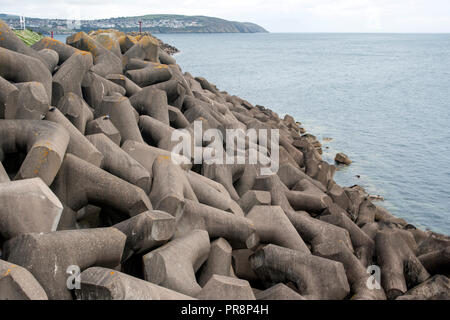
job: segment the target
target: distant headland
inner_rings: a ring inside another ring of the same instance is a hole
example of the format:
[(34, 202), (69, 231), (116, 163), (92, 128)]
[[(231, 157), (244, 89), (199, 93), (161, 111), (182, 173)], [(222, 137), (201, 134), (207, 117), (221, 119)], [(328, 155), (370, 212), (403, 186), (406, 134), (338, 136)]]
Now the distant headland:
[[(70, 34), (76, 31), (86, 31), (96, 29), (114, 28), (123, 31), (135, 31), (139, 26), (139, 22), (142, 22), (142, 30), (154, 33), (267, 33), (268, 31), (256, 24), (248, 22), (242, 22), (230, 21), (214, 17), (160, 14), (156, 15), (148, 15), (129, 17), (118, 17), (114, 18), (90, 20), (70, 21), (66, 19), (43, 19), (39, 18), (25, 17), (26, 25), (35, 31), (44, 34), (48, 34), (52, 31), (56, 34)], [(13, 28), (20, 28), (21, 24), (19, 15), (0, 14), (0, 18)]]

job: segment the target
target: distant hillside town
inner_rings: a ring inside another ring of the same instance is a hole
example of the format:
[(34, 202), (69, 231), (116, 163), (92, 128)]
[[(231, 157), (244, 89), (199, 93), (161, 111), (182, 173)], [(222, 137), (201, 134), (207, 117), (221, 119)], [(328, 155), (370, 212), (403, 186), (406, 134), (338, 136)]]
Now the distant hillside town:
[(141, 24), (142, 31), (147, 31), (153, 33), (255, 33), (268, 32), (264, 28), (254, 23), (229, 21), (217, 18), (202, 16), (166, 15), (150, 15), (130, 17), (122, 17), (94, 20), (45, 19), (28, 17), (22, 17), (18, 15), (0, 14), (0, 18), (10, 25), (11, 28), (20, 29), (24, 26), (40, 33), (47, 34), (52, 31), (56, 34), (70, 34), (76, 31), (87, 31), (97, 29), (117, 29), (123, 31), (133, 31), (139, 29)]

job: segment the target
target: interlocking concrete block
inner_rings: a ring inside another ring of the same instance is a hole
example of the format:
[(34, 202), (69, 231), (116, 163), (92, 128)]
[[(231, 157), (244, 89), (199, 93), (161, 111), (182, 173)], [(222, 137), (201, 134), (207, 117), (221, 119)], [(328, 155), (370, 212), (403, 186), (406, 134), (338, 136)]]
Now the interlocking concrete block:
[(11, 153), (26, 150), (27, 154), (16, 175), (16, 179), (25, 179), (39, 177), (48, 185), (52, 183), (60, 167), (69, 142), (69, 134), (61, 125), (53, 123), (49, 121), (27, 120), (0, 120), (0, 149), (3, 154)]
[(174, 58), (168, 54), (163, 50), (160, 47), (158, 50), (158, 55), (159, 61), (160, 63), (169, 65), (170, 64), (176, 64), (176, 62), (175, 58)]
[(306, 300), (305, 298), (284, 284), (280, 283), (279, 283), (263, 291), (259, 292), (255, 294), (256, 300)]
[(124, 273), (111, 269), (99, 267), (92, 267), (85, 270), (81, 273), (81, 288), (75, 291), (76, 295), (79, 300), (193, 300), (194, 298), (188, 296), (166, 288), (162, 287), (141, 279), (133, 277)]
[(445, 276), (441, 275), (436, 275), (432, 277), (413, 288), (408, 291), (403, 295), (396, 298), (396, 300), (450, 300), (450, 279)]
[(75, 94), (81, 98), (83, 97), (81, 85), (87, 71), (93, 67), (93, 57), (89, 52), (83, 51), (77, 51), (60, 66), (57, 72), (53, 75), (52, 84), (52, 95), (51, 99), (52, 105), (57, 106), (62, 98), (64, 96), (71, 92), (71, 93)]
[(144, 265), (144, 274), (146, 280), (169, 289), (194, 297), (201, 292), (201, 286), (196, 282), (195, 274), (208, 257), (210, 249), (210, 245), (208, 233), (202, 230), (195, 230), (183, 237), (175, 239), (161, 247), (148, 253), (143, 257)]
[(394, 299), (403, 294), (410, 288), (428, 279), (430, 275), (423, 266), (420, 261), (416, 256), (398, 230), (380, 230), (376, 235), (376, 246), (377, 260), (381, 268), (381, 283), (386, 293), (387, 299)]
[(129, 219), (115, 225), (114, 227), (123, 232), (127, 237), (124, 253), (121, 260), (124, 261), (134, 254), (144, 253), (155, 247), (160, 246), (170, 240), (174, 234), (176, 225), (176, 221), (175, 218), (165, 212), (156, 210), (150, 210), (137, 215)]
[(6, 261), (0, 260), (0, 300), (48, 300), (47, 295), (42, 287), (29, 271), (22, 267)]
[(205, 285), (200, 292), (196, 297), (201, 300), (256, 300), (255, 296), (250, 285), (248, 281), (230, 277), (214, 274)]
[(153, 118), (158, 120), (167, 125), (170, 124), (169, 120), (169, 116), (167, 96), (165, 92), (161, 90), (150, 87), (147, 87), (130, 97), (130, 102), (133, 107), (142, 115), (147, 115)]
[(43, 60), (45, 60), (46, 64), (47, 64), (50, 71), (53, 72), (56, 68), (58, 66), (59, 60), (59, 54), (55, 50), (49, 49), (41, 49), (43, 50), (38, 50), (38, 53)]
[(128, 78), (121, 74), (110, 74), (106, 76), (106, 79), (122, 87), (126, 90), (126, 97), (130, 97), (136, 94), (142, 90), (142, 88), (138, 86), (138, 85)]
[(4, 115), (5, 119), (19, 119), (40, 120), (44, 119), (49, 107), (49, 101), (45, 89), (41, 83), (37, 82), (26, 82), (15, 84), (15, 85), (19, 90), (17, 100), (13, 100), (9, 99), (5, 104), (5, 111)]
[(18, 53), (32, 57), (38, 60), (45, 66), (47, 70), (52, 71), (51, 67), (43, 57), (36, 51), (28, 46), (18, 37), (15, 34), (10, 28), (4, 21), (0, 19), (0, 47), (8, 49), (14, 51)]
[(190, 204), (189, 206), (185, 206), (185, 213), (191, 213), (201, 217), (205, 223), (205, 227), (211, 238), (222, 237), (231, 243), (234, 248), (244, 248), (253, 249), (257, 247), (259, 243), (259, 238), (254, 225), (249, 219), (237, 216), (231, 213), (212, 207), (186, 199), (185, 202)]
[(101, 133), (107, 136), (112, 141), (116, 144), (120, 146), (121, 138), (120, 132), (119, 132), (110, 119), (109, 115), (105, 115), (93, 120), (88, 122), (86, 125), (85, 135), (90, 135), (99, 134)]
[(47, 113), (46, 120), (56, 123), (62, 126), (68, 133), (70, 137), (69, 143), (67, 147), (67, 153), (70, 153), (87, 161), (98, 167), (100, 166), (103, 159), (103, 156), (81, 132), (63, 115), (61, 111), (54, 107), (51, 107)]
[(269, 176), (263, 176), (257, 177), (254, 188), (257, 190), (270, 191), (272, 200), (272, 205), (279, 205), (282, 209), (304, 241), (313, 247), (321, 243), (332, 241), (343, 241), (352, 251), (353, 248), (348, 231), (342, 228), (311, 217), (307, 212), (301, 211), (295, 211), (290, 204), (285, 193), (290, 190), (282, 183), (277, 175), (273, 175)]
[(124, 75), (141, 87), (146, 87), (151, 85), (160, 83), (165, 82), (171, 79), (172, 75), (168, 66), (163, 64), (152, 62), (139, 61), (139, 62), (133, 59), (126, 66), (127, 70)]
[(450, 275), (450, 246), (447, 246), (445, 249), (438, 250), (422, 255), (418, 257), (420, 261), (427, 271), (431, 274), (439, 274)]
[(33, 178), (9, 182), (0, 183), (0, 202), (2, 205), (0, 209), (0, 234), (2, 239), (6, 240), (25, 233), (40, 232), (47, 232), (56, 231), (63, 208), (63, 206), (59, 200), (48, 187), (40, 178)]
[(75, 211), (79, 210), (88, 204), (92, 204), (97, 206), (111, 208), (130, 217), (153, 208), (148, 197), (142, 189), (131, 184), (71, 154), (67, 154), (56, 178), (52, 186), (52, 189), (61, 201)]
[(257, 205), (259, 206), (254, 206), (245, 217), (252, 221), (254, 225), (261, 242), (269, 244), (270, 243), (295, 250), (309, 252), (308, 248), (296, 230), (283, 211), (280, 206), (267, 206)]
[(50, 49), (56, 51), (59, 59), (58, 64), (60, 65), (70, 58), (74, 53), (79, 50), (51, 37), (45, 37), (31, 46), (34, 50), (39, 51), (46, 49)]
[(155, 209), (161, 210), (169, 213), (175, 217), (179, 218), (183, 211), (186, 199), (190, 199), (197, 202), (198, 200), (187, 179), (184, 173), (180, 167), (172, 162), (171, 159), (164, 156), (158, 156), (154, 162), (152, 168), (153, 178), (151, 190), (149, 196), (154, 205)]
[(242, 209), (246, 214), (250, 212), (250, 210), (255, 206), (271, 205), (271, 197), (270, 192), (265, 191), (249, 190), (240, 198), (239, 203)]
[(158, 62), (158, 51), (159, 45), (158, 41), (154, 38), (150, 36), (144, 35), (130, 48), (124, 53), (125, 62), (132, 58), (145, 60), (153, 62)]
[(232, 265), (232, 248), (228, 242), (224, 238), (219, 238), (211, 243), (211, 247), (208, 259), (199, 271), (198, 282), (202, 288), (208, 282), (213, 275), (220, 275), (229, 277), (234, 276)]
[(10, 180), (9, 176), (8, 175), (1, 162), (0, 163), (0, 183), (9, 182)]
[(184, 115), (178, 108), (168, 105), (168, 109), (170, 125), (175, 128), (177, 129), (181, 129), (186, 128), (190, 126), (189, 122)]
[(321, 220), (342, 228), (348, 231), (356, 256), (362, 264), (362, 265), (367, 267), (371, 264), (375, 248), (375, 244), (373, 240), (350, 219), (343, 211), (343, 209), (338, 208), (337, 212), (333, 214), (325, 215), (321, 216), (320, 219)]
[(126, 239), (126, 235), (114, 228), (100, 228), (97, 229), (57, 231), (49, 233), (30, 233), (18, 236), (5, 243), (5, 250), (8, 262), (22, 266), (32, 273), (36, 280), (40, 283), (51, 300), (64, 299), (72, 299), (72, 294), (67, 283), (72, 283), (68, 271), (77, 269), (81, 271), (92, 266), (100, 266), (113, 268), (119, 265)]
[(95, 134), (86, 136), (87, 139), (102, 153), (103, 157), (101, 168), (122, 179), (141, 188), (146, 194), (150, 193), (151, 183), (151, 177), (149, 172), (138, 162), (106, 136), (103, 134)]
[(95, 118), (105, 115), (109, 115), (110, 119), (121, 135), (122, 141), (131, 140), (143, 143), (144, 142), (141, 135), (138, 125), (132, 111), (133, 109), (128, 99), (124, 97), (112, 96), (105, 96), (99, 107), (95, 109)]
[(315, 256), (304, 252), (284, 248), (270, 244), (261, 249), (256, 251), (254, 255), (250, 257), (251, 264), (256, 273), (266, 284), (270, 286), (280, 282), (291, 281), (296, 284), (301, 295), (307, 299), (327, 299), (340, 300), (345, 298), (349, 294), (350, 289), (343, 265), (339, 262), (334, 261)]
[(91, 70), (101, 76), (105, 76), (109, 74), (122, 74), (122, 66), (121, 59), (105, 48), (90, 36), (83, 32), (79, 32), (70, 36), (66, 39), (66, 43), (80, 50), (89, 51), (92, 55), (94, 59), (94, 65)]
[[(240, 217), (244, 217), (244, 213), (240, 206), (229, 196), (228, 192), (222, 192), (210, 187), (211, 183), (216, 183), (212, 180), (201, 176), (197, 174), (191, 174), (192, 170), (191, 173), (185, 174), (199, 202), (215, 208), (230, 212)], [(205, 179), (206, 180), (210, 180), (209, 184)]]
[(0, 119), (5, 119), (5, 112), (6, 104), (8, 104), (12, 106), (17, 106), (18, 102), (18, 97), (19, 91), (15, 85), (11, 84), (11, 83), (0, 76)]
[(351, 290), (352, 300), (385, 300), (386, 296), (383, 289), (369, 288), (367, 284), (370, 276), (366, 269), (350, 250), (348, 247), (341, 242), (334, 242), (330, 243), (323, 243), (315, 247), (313, 253), (318, 256), (328, 259), (340, 262), (343, 264)]
[(93, 120), (93, 113), (91, 109), (81, 97), (77, 95), (72, 92), (70, 92), (62, 97), (58, 104), (58, 108), (75, 127), (83, 134), (85, 134), (87, 123)]
[(43, 63), (39, 60), (35, 58), (13, 51), (0, 47), (0, 76), (9, 81), (17, 83), (26, 82), (39, 82), (44, 86), (47, 96), (48, 97), (52, 97), (52, 75)]
[(152, 87), (163, 90), (166, 92), (168, 100), (169, 105), (173, 106), (179, 109), (181, 109), (186, 96), (186, 90), (184, 86), (180, 84), (177, 80), (172, 79), (167, 81), (157, 83), (157, 84), (152, 85)]

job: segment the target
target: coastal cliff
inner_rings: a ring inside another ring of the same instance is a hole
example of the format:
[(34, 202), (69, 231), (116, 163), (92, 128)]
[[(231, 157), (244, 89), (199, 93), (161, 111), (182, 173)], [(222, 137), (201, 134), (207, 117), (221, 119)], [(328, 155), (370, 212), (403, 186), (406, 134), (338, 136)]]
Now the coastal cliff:
[[(443, 299), (450, 297), (450, 237), (419, 229), (373, 203), (367, 193), (359, 186), (345, 187), (338, 185), (333, 178), (336, 167), (322, 160), (319, 143), (289, 115), (281, 118), (274, 112), (221, 90), (204, 78), (182, 71), (174, 58), (161, 49), (158, 41), (148, 35), (134, 36), (113, 29), (74, 33), (63, 43), (47, 37), (28, 48), (0, 19), (0, 203), (0, 236), (2, 248), (0, 259), (0, 278), (10, 279), (2, 297), (20, 299), (149, 299), (291, 300), (318, 299), (324, 300)], [(243, 162), (225, 163), (229, 148), (236, 143), (241, 149), (234, 150)], [(181, 138), (184, 147), (194, 149), (194, 153), (173, 154)], [(68, 271), (82, 275), (78, 286), (68, 280)], [(247, 132), (249, 136), (222, 139), (230, 132)], [(251, 162), (253, 154), (259, 161)], [(248, 138), (256, 131), (255, 139)], [(195, 152), (200, 151), (200, 162)]]
[[(256, 24), (249, 22), (244, 22), (230, 21), (213, 17), (160, 14), (158, 15), (148, 15), (128, 17), (120, 17), (105, 19), (87, 20), (73, 21), (65, 19), (46, 19), (26, 17), (27, 25), (36, 31), (45, 34), (49, 34), (51, 30), (56, 34), (70, 34), (76, 31), (83, 31), (87, 32), (91, 30), (116, 28), (126, 32), (135, 30), (139, 26), (139, 22), (142, 22), (142, 30), (154, 33), (264, 33), (269, 32), (262, 27)], [(0, 14), (0, 18), (15, 28), (20, 28), (20, 17), (16, 15), (12, 15)]]

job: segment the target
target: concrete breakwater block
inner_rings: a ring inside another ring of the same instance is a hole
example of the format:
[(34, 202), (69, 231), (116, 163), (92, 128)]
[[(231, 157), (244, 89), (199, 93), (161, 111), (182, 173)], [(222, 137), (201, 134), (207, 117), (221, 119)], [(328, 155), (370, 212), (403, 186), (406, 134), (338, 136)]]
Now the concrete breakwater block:
[[(8, 182), (0, 183), (0, 203), (2, 204), (0, 210), (0, 234), (3, 239), (7, 240), (21, 234), (37, 232), (49, 232), (56, 231), (63, 210), (63, 206), (59, 200), (48, 187), (40, 178), (27, 179)], [(25, 197), (28, 201), (23, 201)]]
[(80, 289), (76, 290), (76, 296), (81, 300), (193, 300), (194, 298), (184, 295), (172, 290), (159, 286), (147, 281), (142, 280), (114, 270), (100, 267), (91, 267), (81, 273), (81, 284)]
[(28, 270), (15, 264), (10, 263), (6, 261), (0, 260), (0, 300), (47, 300), (48, 298), (44, 290), (38, 282)]
[[(187, 299), (254, 300), (351, 299), (450, 299), (449, 272), (450, 237), (418, 229), (373, 203), (371, 198), (361, 186), (341, 187), (334, 180), (335, 166), (322, 160), (321, 145), (314, 136), (305, 132), (291, 115), (281, 117), (266, 107), (257, 106), (221, 90), (207, 79), (182, 72), (175, 59), (164, 52), (150, 36), (134, 36), (113, 30), (80, 32), (68, 37), (66, 44), (47, 37), (27, 48), (0, 19), (0, 299), (72, 299), (95, 300)], [(171, 152), (182, 145), (185, 152)]]

